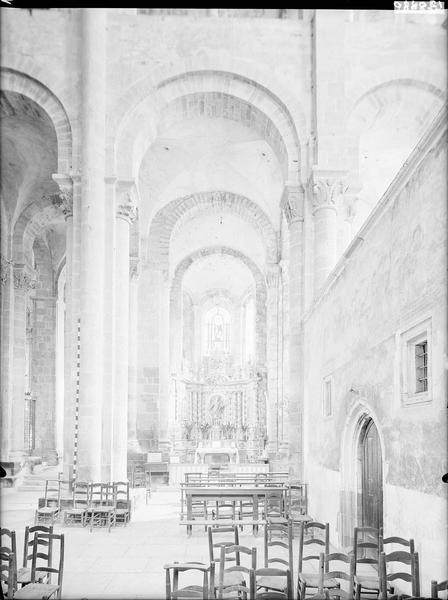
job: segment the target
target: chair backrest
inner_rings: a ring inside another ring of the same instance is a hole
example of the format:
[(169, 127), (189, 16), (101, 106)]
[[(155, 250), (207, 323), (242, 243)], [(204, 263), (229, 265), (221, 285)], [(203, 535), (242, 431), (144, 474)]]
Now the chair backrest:
[(116, 502), (121, 504), (126, 503), (128, 506), (130, 502), (129, 482), (119, 481), (112, 484), (115, 486), (115, 498)]
[[(329, 523), (322, 523), (315, 521), (301, 523), (299, 538), (298, 559), (298, 572), (301, 573), (302, 571), (304, 561), (315, 561), (317, 567), (321, 551), (328, 555), (330, 542), (329, 533)], [(305, 534), (310, 536), (305, 540)]]
[(101, 506), (114, 506), (116, 503), (116, 489), (113, 483), (103, 483), (101, 492)]
[[(225, 526), (208, 527), (209, 561), (220, 561), (220, 550), (216, 553), (214, 548), (218, 548), (230, 546), (239, 546), (239, 533), (237, 525)], [(236, 561), (236, 554), (232, 557), (230, 556), (226, 557), (226, 561)], [(216, 540), (223, 534), (227, 534), (225, 540)]]
[[(401, 550), (397, 550), (387, 554), (384, 552), (380, 552), (379, 576), (380, 574), (380, 588), (382, 596), (386, 598), (386, 594), (389, 583), (398, 580), (404, 581), (411, 584), (412, 592), (412, 596), (420, 596), (419, 563), (418, 553), (413, 553)], [(391, 572), (389, 565), (393, 562), (393, 572)]]
[[(208, 576), (210, 572), (213, 577), (214, 562), (208, 567), (201, 563), (190, 562), (186, 563), (171, 563), (164, 565), (166, 576), (166, 600), (177, 600), (195, 598), (206, 600), (210, 597), (209, 580)], [(202, 585), (197, 589), (185, 589), (179, 588), (179, 574), (188, 571), (197, 571), (202, 573)]]
[(289, 516), (302, 515), (307, 513), (307, 484), (296, 481), (290, 481), (288, 489), (288, 506), (287, 508)]
[(73, 485), (73, 508), (86, 508), (89, 504), (90, 500), (89, 495), (90, 491), (90, 487), (89, 483), (85, 482), (75, 482)]
[[(12, 600), (17, 589), (17, 569), (16, 554), (10, 551), (5, 547), (0, 547), (0, 587), (1, 595), (9, 600)], [(3, 586), (6, 586), (6, 597), (3, 593)]]
[(103, 490), (103, 483), (99, 482), (94, 482), (89, 484), (89, 503), (93, 506), (102, 504)]
[(266, 600), (269, 599), (288, 600), (294, 597), (293, 594), (293, 582), (291, 573), (289, 569), (282, 569), (267, 567), (255, 569), (252, 573), (252, 582), (251, 589), (256, 590), (258, 585), (257, 581), (257, 577), (270, 578), (278, 577), (282, 582), (282, 580), (287, 583), (283, 592), (279, 591), (258, 592), (256, 595), (257, 600), (266, 598)]
[(282, 517), (286, 516), (285, 506), (284, 499), (284, 494), (282, 490), (277, 491), (270, 491), (265, 494), (264, 507), (264, 513), (266, 520), (270, 517)]
[(60, 508), (61, 488), (61, 484), (62, 482), (60, 478), (56, 480), (52, 479), (46, 480), (45, 491), (44, 506), (48, 506), (49, 504), (53, 504)]
[(386, 553), (391, 552), (396, 549), (391, 547), (391, 545), (395, 545), (402, 546), (408, 548), (410, 553), (414, 553), (415, 549), (414, 539), (407, 539), (397, 536), (384, 537), (382, 529), (380, 529), (379, 542), (380, 547), (380, 551), (384, 551)]
[(356, 575), (357, 569), (357, 565), (362, 564), (369, 564), (378, 567), (380, 547), (380, 533), (378, 529), (371, 527), (354, 527), (353, 552), (355, 560), (354, 565), (354, 572)]
[(435, 580), (431, 580), (431, 597), (432, 599), (437, 598), (439, 598), (438, 592), (440, 591), (444, 591), (448, 590), (448, 580), (443, 581), (439, 583)]
[[(230, 546), (221, 546), (220, 555), (220, 565), (218, 583), (218, 599), (221, 599), (228, 594), (238, 592), (238, 598), (242, 594), (252, 596), (251, 587), (246, 584), (246, 580), (250, 583), (252, 576), (252, 572), (256, 569), (257, 552), (255, 547), (251, 548), (240, 545), (234, 545)], [(225, 575), (229, 573), (236, 573), (234, 572), (246, 575), (242, 582), (225, 585)], [(232, 554), (236, 556), (236, 565), (226, 566), (226, 556)], [(245, 554), (250, 560), (250, 566), (240, 564)]]
[[(284, 537), (280, 539), (270, 539), (269, 523), (266, 524), (264, 534), (264, 567), (268, 568), (274, 564), (280, 564), (285, 566), (290, 572), (293, 579), (293, 537), (292, 522), (288, 521), (287, 525), (279, 524), (273, 524), (276, 533), (283, 533)], [(282, 548), (286, 551), (281, 552), (281, 556), (278, 555), (278, 548)]]
[[(41, 578), (42, 575), (48, 575), (48, 581), (52, 583), (52, 574), (57, 575), (57, 585), (62, 588), (64, 560), (64, 534), (45, 534), (35, 535), (33, 543), (33, 551), (31, 565), (31, 580), (34, 581)], [(47, 553), (40, 551), (41, 539), (48, 541)], [(57, 559), (56, 562), (57, 566), (53, 566), (54, 553), (55, 547)], [(38, 565), (38, 560), (44, 561), (44, 564)], [(60, 598), (60, 590), (59, 595)]]
[[(26, 526), (25, 530), (24, 539), (23, 562), (23, 567), (28, 567), (28, 562), (32, 560), (34, 539), (37, 535), (38, 538), (40, 534), (53, 534), (53, 526), (36, 525), (34, 526)], [(46, 539), (40, 539), (40, 543), (43, 547), (47, 547), (50, 542)]]
[[(339, 584), (343, 581), (348, 582), (348, 590), (346, 593), (340, 586), (334, 594), (342, 598), (353, 598), (354, 584), (354, 557), (353, 553), (347, 554), (336, 552), (334, 553), (329, 553), (324, 555), (324, 564), (325, 578), (337, 579)], [(333, 595), (333, 587), (330, 594)]]

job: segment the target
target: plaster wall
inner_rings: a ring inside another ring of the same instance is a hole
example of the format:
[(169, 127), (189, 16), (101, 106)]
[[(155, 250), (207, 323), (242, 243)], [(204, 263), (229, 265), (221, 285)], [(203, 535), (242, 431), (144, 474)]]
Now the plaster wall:
[[(350, 414), (355, 415), (358, 406), (373, 418), (378, 429), (382, 446), (384, 491), (384, 534), (414, 538), (422, 556), (422, 591), (427, 593), (430, 579), (444, 578), (446, 561), (446, 491), (440, 477), (446, 470), (446, 183), (445, 177), (446, 151), (439, 141), (431, 147), (421, 147), (426, 156), (411, 173), (406, 165), (400, 175), (404, 184), (396, 191), (388, 191), (374, 217), (360, 232), (361, 239), (351, 246), (335, 269), (322, 293), (305, 318), (305, 432), (305, 463), (310, 492), (309, 512), (319, 520), (331, 522), (333, 539), (347, 547), (351, 544), (350, 533), (361, 517), (357, 513), (356, 452), (348, 450), (352, 424)], [(404, 346), (407, 332), (426, 319), (429, 323), (430, 371), (429, 391), (422, 403), (406, 404)], [(331, 417), (322, 416), (323, 379), (331, 376), (333, 383), (333, 407)]]

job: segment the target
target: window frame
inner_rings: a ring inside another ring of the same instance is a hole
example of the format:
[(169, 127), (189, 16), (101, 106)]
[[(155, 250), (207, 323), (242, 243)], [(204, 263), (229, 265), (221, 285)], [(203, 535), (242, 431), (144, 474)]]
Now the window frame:
[[(324, 377), (322, 383), (322, 415), (324, 419), (328, 419), (332, 418), (334, 413), (333, 409), (334, 403), (334, 391), (333, 376), (329, 375)], [(328, 404), (327, 403), (327, 389), (330, 393), (329, 411), (327, 411)]]
[[(403, 406), (408, 406), (418, 404), (427, 403), (432, 401), (432, 328), (431, 317), (429, 317), (402, 333), (402, 358), (401, 381), (401, 401)], [(427, 390), (417, 391), (418, 383), (417, 347), (426, 341), (426, 372)]]

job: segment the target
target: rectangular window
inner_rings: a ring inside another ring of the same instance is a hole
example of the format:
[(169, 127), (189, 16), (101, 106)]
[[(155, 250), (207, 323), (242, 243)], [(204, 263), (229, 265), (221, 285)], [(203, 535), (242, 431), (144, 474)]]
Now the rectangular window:
[(415, 389), (416, 393), (426, 392), (428, 389), (428, 363), (427, 340), (426, 340), (415, 345), (415, 368), (416, 384)]
[(400, 334), (402, 350), (401, 351), (401, 372), (400, 376), (401, 384), (401, 398), (404, 405), (420, 404), (432, 401), (432, 357), (432, 322), (430, 317), (429, 317)]

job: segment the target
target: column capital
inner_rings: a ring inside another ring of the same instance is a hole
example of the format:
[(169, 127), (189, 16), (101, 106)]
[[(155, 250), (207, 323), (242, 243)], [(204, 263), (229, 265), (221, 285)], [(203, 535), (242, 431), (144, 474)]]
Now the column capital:
[(330, 209), (337, 210), (340, 197), (344, 195), (347, 190), (348, 186), (346, 179), (347, 171), (338, 170), (320, 169), (314, 166), (309, 180), (309, 184), (312, 200), (313, 214), (322, 209)]
[(279, 266), (276, 262), (275, 264), (268, 264), (266, 272), (266, 280), (267, 288), (270, 289), (277, 288), (278, 286), (280, 271)]
[(14, 264), (13, 270), (14, 274), (14, 287), (19, 290), (22, 290), (28, 293), (31, 289), (35, 289), (37, 281), (36, 272), (29, 269), (26, 265), (20, 264)]
[(71, 175), (63, 174), (53, 174), (52, 178), (59, 187), (59, 193), (50, 196), (53, 205), (60, 209), (65, 219), (73, 216), (73, 179)]
[(1, 256), (0, 269), (0, 278), (1, 284), (2, 286), (6, 284), (9, 279), (11, 274), (11, 270), (13, 265), (13, 261), (7, 259), (3, 256)]
[(303, 221), (304, 187), (301, 185), (293, 185), (286, 183), (281, 200), (281, 207), (285, 215), (288, 225), (291, 226), (294, 222)]
[(131, 224), (136, 219), (138, 215), (135, 197), (136, 189), (134, 180), (116, 179), (117, 201), (117, 207), (116, 216), (126, 221)]
[(139, 258), (134, 256), (130, 256), (129, 269), (129, 275), (131, 280), (136, 279), (137, 279), (140, 274), (140, 260)]

